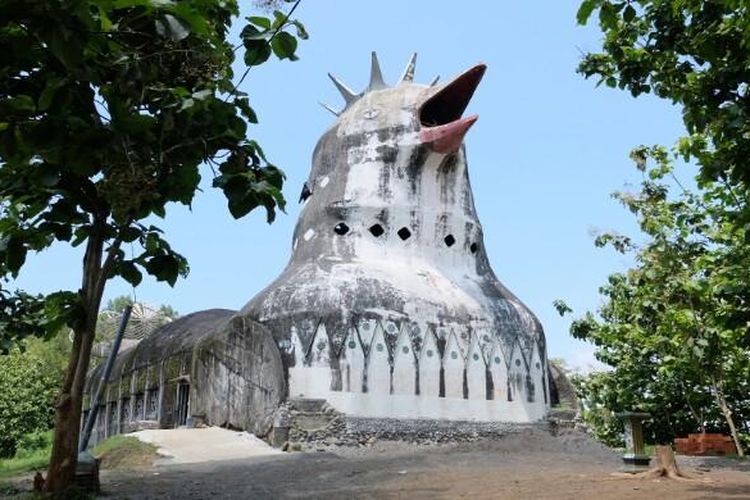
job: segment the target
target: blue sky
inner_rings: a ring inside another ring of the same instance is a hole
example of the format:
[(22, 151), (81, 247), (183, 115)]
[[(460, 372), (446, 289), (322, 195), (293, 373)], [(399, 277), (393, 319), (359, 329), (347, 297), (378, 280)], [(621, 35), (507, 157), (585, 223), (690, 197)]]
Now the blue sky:
[[(191, 275), (173, 288), (146, 278), (136, 291), (137, 300), (156, 304), (169, 303), (182, 313), (215, 307), (240, 308), (279, 273), (288, 261), (292, 232), (299, 210), (298, 195), (309, 170), (313, 147), (334, 118), (317, 104), (318, 99), (339, 108), (342, 101), (325, 74), (330, 71), (359, 91), (369, 79), (369, 52), (377, 50), (387, 83), (398, 79), (411, 52), (418, 52), (416, 81), (427, 83), (438, 74), (447, 79), (480, 61), (488, 64), (487, 72), (465, 115), (479, 113), (480, 119), (465, 138), (471, 179), (489, 257), (500, 280), (535, 312), (545, 327), (550, 357), (564, 357), (571, 366), (586, 368), (593, 359), (591, 347), (568, 336), (569, 318), (560, 318), (552, 306), (553, 299), (564, 298), (577, 314), (596, 309), (600, 302), (597, 290), (609, 273), (627, 268), (628, 258), (593, 246), (593, 231), (615, 229), (632, 235), (638, 231), (630, 214), (609, 197), (611, 192), (637, 183), (639, 178), (627, 154), (637, 144), (672, 144), (683, 131), (678, 110), (667, 102), (648, 97), (633, 98), (626, 92), (596, 86), (574, 72), (582, 52), (599, 49), (600, 34), (593, 28), (578, 27), (574, 21), (578, 1), (510, 2), (419, 0), (406, 1), (389, 0), (367, 1), (303, 0), (295, 16), (305, 23), (311, 38), (300, 45), (298, 62), (274, 61), (252, 70), (243, 85), (261, 121), (250, 132), (262, 145), (270, 159), (285, 170), (288, 208), (270, 227), (261, 211), (235, 222), (226, 210), (223, 195), (210, 187), (210, 171), (204, 171), (204, 191), (198, 194), (191, 209), (173, 205), (161, 225), (173, 246), (190, 260)], [(80, 251), (61, 248), (30, 259), (17, 284), (31, 292), (77, 289), (80, 281)], [(133, 292), (125, 282), (111, 281), (104, 299)]]

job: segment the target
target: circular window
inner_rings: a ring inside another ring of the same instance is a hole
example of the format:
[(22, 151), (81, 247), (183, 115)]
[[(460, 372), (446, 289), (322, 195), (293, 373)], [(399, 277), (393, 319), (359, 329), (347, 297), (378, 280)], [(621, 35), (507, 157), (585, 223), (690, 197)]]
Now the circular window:
[(351, 340), (350, 340), (348, 344), (348, 346), (350, 349), (354, 349), (356, 346), (356, 345), (355, 341)]
[(362, 324), (362, 329), (366, 331), (370, 329), (370, 326), (368, 322), (366, 322)]
[(519, 367), (521, 366), (521, 361), (517, 359), (515, 362), (515, 365)]
[(407, 346), (403, 346), (402, 351), (402, 352), (406, 354), (407, 353), (409, 352), (409, 348)]
[(389, 324), (387, 328), (389, 332), (393, 333), (396, 329), (394, 325), (393, 324)]
[(457, 352), (453, 351), (451, 353), (451, 358), (453, 359), (457, 359), (458, 357), (458, 356)]
[(419, 326), (415, 326), (412, 330), (412, 333), (415, 335), (419, 335), (421, 331), (421, 330)]
[(473, 359), (476, 361), (480, 360), (479, 359), (479, 355), (476, 353), (473, 354)]
[(384, 348), (383, 344), (378, 343), (376, 346), (376, 350), (379, 352), (382, 352)]
[(540, 369), (540, 363), (538, 362), (537, 361), (535, 365), (537, 369)]
[(428, 349), (426, 352), (426, 353), (428, 357), (432, 357), (434, 353), (433, 352), (431, 349)]
[(496, 364), (500, 364), (501, 360), (499, 357), (496, 357), (495, 356), (494, 361)]
[(320, 352), (321, 351), (325, 348), (325, 341), (322, 341), (317, 344), (317, 348)]

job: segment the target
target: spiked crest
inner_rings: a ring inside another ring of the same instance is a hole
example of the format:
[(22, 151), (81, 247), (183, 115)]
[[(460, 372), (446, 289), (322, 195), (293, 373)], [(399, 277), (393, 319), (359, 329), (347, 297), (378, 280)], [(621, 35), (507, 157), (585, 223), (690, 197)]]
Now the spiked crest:
[[(343, 110), (337, 111), (332, 107), (322, 102), (318, 102), (322, 107), (336, 116), (338, 116), (355, 102), (368, 92), (385, 89), (389, 87), (384, 80), (377, 55), (374, 50), (371, 54), (371, 63), (370, 80), (366, 89), (358, 93), (354, 91), (347, 85), (330, 73), (327, 74), (337, 89), (344, 99), (345, 103)], [(404, 83), (409, 83), (413, 82), (415, 70), (417, 54), (413, 53), (408, 62), (397, 85)], [(429, 85), (434, 86), (440, 77), (436, 77)]]

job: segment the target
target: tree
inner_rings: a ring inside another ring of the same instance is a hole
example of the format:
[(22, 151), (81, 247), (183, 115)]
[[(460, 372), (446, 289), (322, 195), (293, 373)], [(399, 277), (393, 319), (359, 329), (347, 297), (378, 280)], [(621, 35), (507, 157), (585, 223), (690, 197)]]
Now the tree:
[[(103, 291), (108, 280), (118, 275), (136, 287), (145, 273), (172, 285), (189, 271), (186, 259), (170, 246), (163, 231), (152, 223), (154, 216), (164, 218), (170, 202), (190, 205), (199, 183), (201, 166), (210, 167), (214, 186), (225, 192), (230, 213), (238, 219), (257, 207), (265, 208), (269, 223), (285, 204), (281, 192), (284, 173), (267, 161), (258, 143), (247, 139), (248, 123), (258, 122), (247, 96), (237, 89), (248, 70), (235, 82), (231, 67), (237, 49), (227, 39), (230, 24), (238, 12), (237, 1), (75, 0), (0, 0), (0, 217), (0, 273), (7, 278), (16, 278), (26, 262), (27, 252), (41, 252), (58, 242), (84, 247), (80, 290), (65, 290), (43, 296), (7, 290), (7, 281), (0, 289), (0, 348), (7, 352), (16, 341), (30, 335), (52, 336), (67, 324), (73, 331), (72, 351), (55, 409), (55, 436), (45, 489), (58, 494), (68, 486), (75, 468), (82, 395)], [(272, 53), (281, 59), (296, 59), (297, 38), (307, 37), (302, 24), (289, 18), (299, 1), (286, 14), (276, 11), (272, 17), (250, 17), (241, 34), (245, 63), (248, 68), (264, 63)], [(128, 242), (140, 250), (129, 259), (121, 247)]]
[(750, 19), (750, 3), (745, 0), (702, 1), (693, 0), (583, 0), (577, 14), (578, 23), (585, 24), (597, 13), (599, 27), (604, 35), (602, 52), (585, 54), (577, 70), (586, 77), (598, 76), (600, 84), (629, 90), (634, 97), (649, 92), (680, 105), (688, 135), (679, 139), (674, 151), (686, 162), (695, 162), (699, 168), (697, 193), (684, 192), (678, 201), (668, 201), (668, 187), (660, 180), (672, 175), (670, 160), (664, 148), (638, 148), (632, 156), (642, 170), (649, 158), (657, 161), (637, 197), (618, 196), (637, 216), (649, 240), (642, 248), (631, 247), (631, 239), (611, 234), (602, 236), (597, 243), (635, 252), (638, 264), (626, 273), (612, 275), (601, 291), (607, 301), (598, 320), (590, 313), (573, 325), (573, 334), (596, 342), (601, 359), (616, 367), (614, 373), (600, 375), (588, 388), (589, 394), (606, 395), (607, 404), (660, 402), (673, 404), (671, 417), (653, 423), (664, 435), (687, 415), (702, 429), (715, 423), (717, 410), (740, 449), (740, 431), (734, 427), (737, 420), (749, 431), (747, 387), (748, 321), (748, 239), (750, 235), (750, 169), (746, 168), (750, 150), (750, 45), (746, 36)]
[(585, 77), (599, 76), (599, 83), (629, 90), (634, 97), (649, 92), (681, 106), (683, 119), (689, 135), (680, 140), (680, 153), (695, 159), (700, 167), (700, 181), (705, 182), (714, 180), (735, 191), (742, 203), (738, 208), (738, 216), (745, 221), (749, 220), (750, 176), (747, 160), (750, 156), (750, 52), (747, 31), (750, 21), (750, 3), (746, 0), (584, 0), (580, 5), (577, 16), (579, 24), (586, 24), (597, 11), (600, 30), (604, 33), (603, 52), (586, 54), (578, 68)]
[[(627, 236), (611, 233), (600, 235), (596, 241), (597, 246), (611, 245), (619, 251), (633, 253), (636, 265), (624, 273), (611, 274), (600, 292), (605, 301), (596, 316), (590, 312), (572, 323), (571, 333), (577, 338), (589, 341), (597, 345), (596, 358), (614, 368), (612, 372), (596, 375), (578, 383), (590, 412), (608, 408), (617, 411), (639, 409), (653, 413), (655, 438), (662, 442), (680, 433), (708, 427), (727, 429), (735, 441), (739, 454), (743, 454), (741, 433), (750, 430), (750, 341), (747, 334), (750, 321), (750, 283), (747, 278), (750, 267), (750, 251), (744, 229), (733, 223), (738, 201), (719, 183), (707, 183), (699, 193), (683, 190), (678, 196), (670, 196), (667, 178), (680, 185), (672, 173), (672, 158), (663, 147), (638, 148), (632, 155), (644, 176), (639, 193), (616, 193), (615, 197), (635, 215), (648, 240), (639, 245)], [(606, 428), (611, 422), (600, 421), (602, 434), (611, 433)], [(649, 169), (646, 163), (652, 160), (656, 164)]]

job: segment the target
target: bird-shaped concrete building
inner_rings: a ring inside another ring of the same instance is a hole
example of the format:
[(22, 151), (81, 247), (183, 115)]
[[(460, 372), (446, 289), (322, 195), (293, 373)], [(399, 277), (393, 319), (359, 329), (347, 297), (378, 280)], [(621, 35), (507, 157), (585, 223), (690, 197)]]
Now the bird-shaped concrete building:
[(480, 63), (446, 83), (425, 85), (414, 83), (415, 55), (396, 84), (386, 85), (374, 52), (369, 86), (357, 93), (334, 77), (330, 77), (346, 102), (341, 112), (327, 106), (337, 117), (315, 147), (310, 174), (302, 190), (302, 209), (292, 240), (292, 256), (283, 273), (237, 312), (225, 310), (202, 311), (177, 320), (120, 355), (109, 387), (105, 411), (122, 431), (122, 405), (128, 405), (128, 419), (145, 418), (148, 407), (158, 426), (180, 425), (191, 415), (213, 425), (229, 424), (261, 433), (267, 428), (277, 405), (290, 398), (321, 398), (345, 414), (362, 417), (517, 422), (526, 423), (543, 419), (549, 407), (548, 369), (543, 329), (534, 314), (496, 278), (484, 249), (482, 227), (474, 206), (463, 139), (478, 117), (462, 117), (487, 68)]

